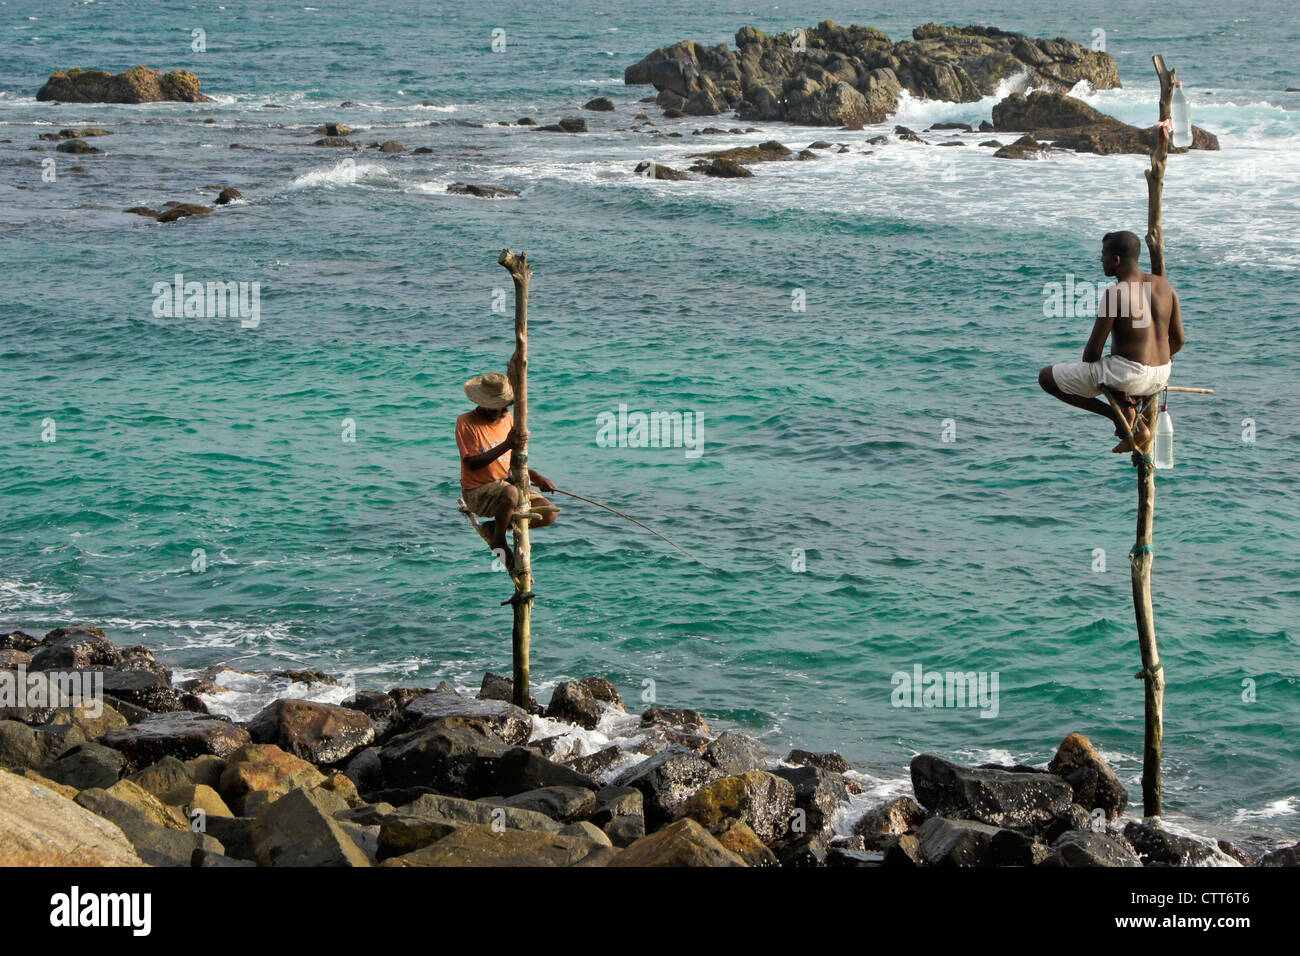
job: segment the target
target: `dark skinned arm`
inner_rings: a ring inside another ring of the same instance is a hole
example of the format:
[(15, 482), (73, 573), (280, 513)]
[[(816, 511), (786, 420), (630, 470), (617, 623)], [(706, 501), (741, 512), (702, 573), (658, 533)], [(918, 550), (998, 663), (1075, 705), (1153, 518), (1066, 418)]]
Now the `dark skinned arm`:
[(1181, 350), (1185, 344), (1185, 333), (1182, 321), (1180, 305), (1176, 290), (1172, 294), (1172, 306), (1168, 333), (1171, 358)]
[(1082, 361), (1089, 363), (1099, 361), (1102, 357), (1105, 344), (1112, 330), (1114, 320), (1108, 292), (1104, 294), (1099, 313), (1083, 353)]
[(529, 469), (530, 482), (544, 492), (551, 492), (555, 491), (556, 487), (553, 482), (533, 469)]
[(485, 467), (513, 448), (513, 438), (509, 435), (506, 440), (496, 446), (476, 454), (464, 456), (463, 460), (468, 468), (472, 471), (478, 470)]

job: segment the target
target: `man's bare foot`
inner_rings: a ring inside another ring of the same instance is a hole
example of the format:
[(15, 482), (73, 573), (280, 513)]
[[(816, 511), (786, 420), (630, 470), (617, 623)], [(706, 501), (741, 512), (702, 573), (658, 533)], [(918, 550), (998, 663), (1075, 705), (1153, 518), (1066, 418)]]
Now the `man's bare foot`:
[[(1134, 432), (1134, 436), (1138, 443), (1138, 448), (1145, 452), (1149, 449), (1151, 432), (1144, 418), (1139, 418)], [(1133, 444), (1125, 438), (1112, 449), (1112, 453), (1123, 453), (1133, 451)], [(1121, 434), (1117, 428), (1117, 435)]]

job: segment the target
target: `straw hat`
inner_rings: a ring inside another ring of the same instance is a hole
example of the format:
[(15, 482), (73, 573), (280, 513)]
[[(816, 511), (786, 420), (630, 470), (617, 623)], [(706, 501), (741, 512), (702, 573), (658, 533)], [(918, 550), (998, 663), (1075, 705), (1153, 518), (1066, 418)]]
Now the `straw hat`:
[(504, 374), (493, 372), (471, 379), (465, 383), (464, 389), (468, 398), (478, 406), (490, 409), (505, 408), (514, 402), (514, 395), (508, 379)]

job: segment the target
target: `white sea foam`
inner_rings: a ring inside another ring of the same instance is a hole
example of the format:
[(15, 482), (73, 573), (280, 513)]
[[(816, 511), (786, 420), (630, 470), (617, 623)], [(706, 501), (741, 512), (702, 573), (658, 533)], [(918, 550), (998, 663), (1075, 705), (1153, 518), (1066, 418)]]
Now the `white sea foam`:
[(0, 612), (8, 612), (27, 611), (33, 608), (47, 609), (63, 613), (72, 599), (71, 595), (43, 585), (28, 582), (0, 580)]
[(1300, 801), (1295, 797), (1285, 797), (1267, 804), (1261, 808), (1255, 809), (1239, 808), (1233, 818), (1233, 824), (1245, 824), (1300, 813)]
[(383, 179), (391, 176), (390, 171), (382, 164), (366, 162), (359, 162), (347, 157), (330, 167), (317, 168), (296, 176), (290, 185), (295, 189), (347, 186), (369, 179)]

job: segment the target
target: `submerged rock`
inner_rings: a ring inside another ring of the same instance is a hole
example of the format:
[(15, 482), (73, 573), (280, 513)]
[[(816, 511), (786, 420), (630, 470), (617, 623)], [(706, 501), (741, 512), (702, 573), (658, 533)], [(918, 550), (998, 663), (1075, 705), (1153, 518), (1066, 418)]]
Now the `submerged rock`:
[[(447, 192), (475, 196), (481, 198), (495, 199), (500, 198), (512, 198), (521, 195), (518, 191), (502, 187), (486, 186), (462, 183), (455, 183), (447, 187)], [(510, 700), (511, 698), (489, 697), (484, 699)]]
[(606, 97), (602, 96), (591, 99), (582, 108), (592, 111), (613, 111), (615, 108), (613, 102)]
[(690, 176), (686, 173), (664, 165), (647, 161), (642, 161), (635, 167), (634, 172), (638, 175), (648, 178), (671, 181), (678, 181), (689, 180)]
[(213, 102), (212, 98), (200, 92), (200, 81), (194, 73), (187, 71), (174, 71), (166, 74), (146, 66), (139, 66), (116, 75), (99, 70), (84, 70), (77, 68), (54, 72), (36, 94), (36, 100), (81, 103), (112, 103), (131, 104), (166, 101), (199, 102)]

